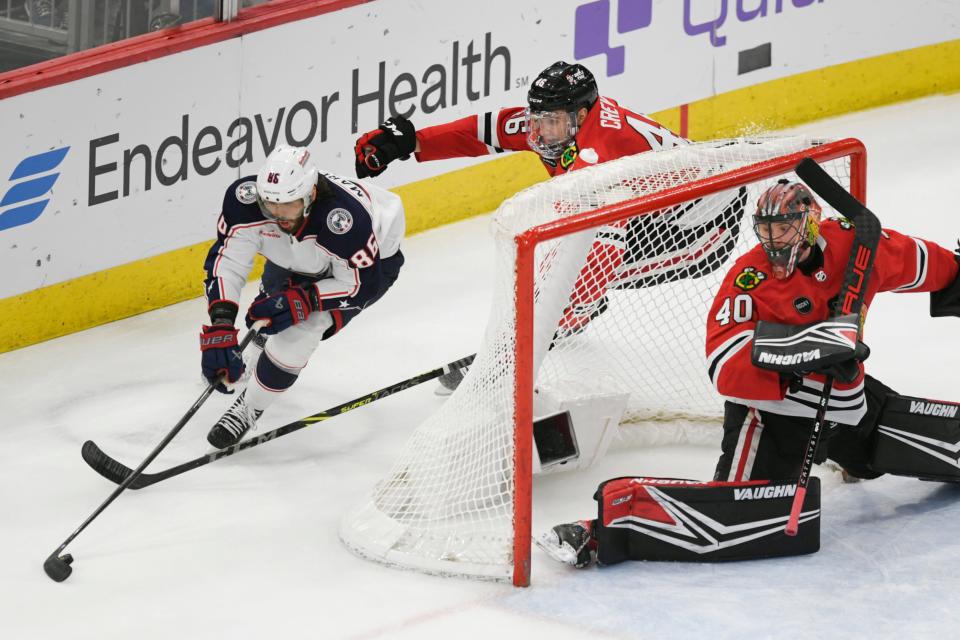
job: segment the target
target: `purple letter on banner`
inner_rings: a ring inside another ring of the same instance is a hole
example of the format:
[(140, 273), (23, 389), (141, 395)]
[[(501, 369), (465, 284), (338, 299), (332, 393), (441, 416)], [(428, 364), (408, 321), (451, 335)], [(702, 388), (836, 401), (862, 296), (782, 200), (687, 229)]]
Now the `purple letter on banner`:
[(713, 21), (708, 21), (694, 25), (691, 21), (691, 0), (684, 0), (684, 26), (685, 32), (689, 35), (694, 36), (705, 32), (709, 32), (710, 40), (711, 44), (716, 47), (723, 46), (726, 41), (726, 36), (721, 36), (717, 35), (717, 30), (722, 26), (726, 19), (727, 11), (727, 0), (721, 0), (720, 16)]
[(652, 19), (652, 0), (618, 0), (617, 30), (620, 34), (650, 26)]
[(577, 7), (575, 17), (574, 55), (577, 60), (600, 54), (607, 54), (607, 67), (606, 72), (608, 77), (623, 73), (625, 65), (625, 50), (624, 46), (610, 47), (609, 40), (610, 0), (598, 0)]

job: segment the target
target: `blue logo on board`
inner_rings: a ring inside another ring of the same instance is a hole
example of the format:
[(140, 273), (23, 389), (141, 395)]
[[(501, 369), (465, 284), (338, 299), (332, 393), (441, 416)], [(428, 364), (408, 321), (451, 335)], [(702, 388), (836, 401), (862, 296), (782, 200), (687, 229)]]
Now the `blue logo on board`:
[(60, 165), (71, 147), (63, 147), (25, 158), (18, 164), (9, 178), (9, 182), (13, 183), (7, 190), (0, 202), (0, 231), (27, 224), (37, 219), (43, 212), (50, 200), (48, 196), (60, 173), (53, 171)]

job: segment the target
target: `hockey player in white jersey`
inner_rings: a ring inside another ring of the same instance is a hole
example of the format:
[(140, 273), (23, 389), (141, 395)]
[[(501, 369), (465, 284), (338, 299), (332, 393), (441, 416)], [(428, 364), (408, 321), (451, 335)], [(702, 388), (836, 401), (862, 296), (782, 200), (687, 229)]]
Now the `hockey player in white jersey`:
[(401, 198), (380, 188), (317, 170), (307, 149), (280, 145), (268, 157), (257, 175), (240, 178), (227, 188), (218, 225), (218, 236), (206, 259), (206, 291), (210, 324), (203, 326), (200, 341), (203, 376), (224, 393), (233, 393), (233, 385), (242, 377), (245, 367), (238, 345), (236, 322), (240, 292), (259, 253), (267, 259), (259, 294), (244, 315), (248, 327), (259, 320), (266, 323), (260, 334), (269, 337), (250, 364), (252, 373), (233, 405), (210, 430), (207, 441), (219, 450), (234, 445), (251, 429), (264, 410), (293, 384), (320, 342), (333, 336), (364, 309), (378, 300), (394, 284), (404, 260), (399, 246), (406, 227)]

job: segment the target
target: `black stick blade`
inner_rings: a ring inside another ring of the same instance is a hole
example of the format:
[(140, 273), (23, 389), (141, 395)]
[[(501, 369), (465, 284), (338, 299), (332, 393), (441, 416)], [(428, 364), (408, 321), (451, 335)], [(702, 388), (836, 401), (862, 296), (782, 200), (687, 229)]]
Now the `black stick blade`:
[[(82, 447), (81, 454), (85, 462), (96, 472), (108, 480), (118, 485), (124, 482), (128, 476), (132, 474), (133, 470), (112, 458), (101, 450), (93, 441), (87, 440)], [(139, 489), (144, 485), (138, 476), (129, 486), (130, 489)]]
[(56, 582), (62, 582), (68, 578), (72, 573), (72, 569), (71, 565), (73, 561), (72, 555), (68, 554), (61, 556), (53, 554), (44, 561), (44, 571), (50, 578)]
[(824, 170), (816, 161), (808, 157), (800, 161), (794, 170), (797, 174), (813, 191), (844, 216), (852, 220), (858, 218), (866, 207)]

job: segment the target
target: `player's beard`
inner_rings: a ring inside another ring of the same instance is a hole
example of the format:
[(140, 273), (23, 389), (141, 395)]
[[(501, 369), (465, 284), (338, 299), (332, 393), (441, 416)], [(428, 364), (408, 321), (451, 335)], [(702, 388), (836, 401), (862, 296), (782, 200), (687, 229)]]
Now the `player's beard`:
[(293, 236), (302, 228), (305, 218), (305, 217), (302, 213), (299, 217), (292, 221), (284, 220), (274, 220), (281, 231), (289, 235)]

